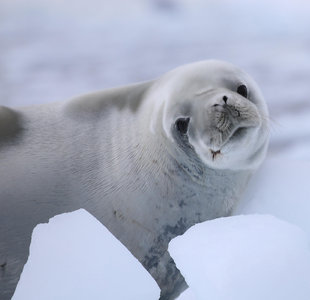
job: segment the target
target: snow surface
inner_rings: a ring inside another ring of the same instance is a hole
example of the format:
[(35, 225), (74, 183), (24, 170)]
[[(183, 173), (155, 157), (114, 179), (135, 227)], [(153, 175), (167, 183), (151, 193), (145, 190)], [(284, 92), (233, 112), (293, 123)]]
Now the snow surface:
[[(222, 218), (196, 225), (190, 229), (182, 236), (175, 238), (169, 245), (169, 250), (177, 265), (181, 270), (197, 299), (236, 300), (291, 300), (295, 299), (302, 300), (308, 300), (310, 295), (310, 250), (308, 237), (301, 229), (288, 223), (267, 215), (250, 215)], [(184, 300), (191, 299), (192, 295), (180, 298)]]
[(29, 258), (25, 266), (13, 300), (83, 300), (87, 299), (96, 300), (102, 299), (155, 300), (159, 298), (160, 290), (156, 283), (151, 276), (134, 256), (97, 220), (84, 210), (81, 209), (72, 213), (59, 215), (51, 219), (48, 224), (39, 224), (33, 232)]
[(198, 300), (197, 296), (194, 292), (192, 288), (189, 288), (183, 292), (177, 299), (178, 300)]
[(241, 200), (234, 213), (237, 214), (251, 214), (255, 213), (270, 214), (287, 221), (298, 226), (304, 230), (310, 239), (310, 186), (309, 182), (310, 168), (310, 161), (301, 160), (289, 158), (273, 158), (266, 160), (264, 164), (251, 180), (248, 188), (242, 200)]

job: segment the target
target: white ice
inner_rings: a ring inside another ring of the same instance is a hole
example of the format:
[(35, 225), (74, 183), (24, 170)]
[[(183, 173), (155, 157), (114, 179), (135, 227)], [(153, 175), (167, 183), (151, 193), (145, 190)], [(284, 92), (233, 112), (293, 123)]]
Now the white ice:
[(100, 223), (86, 211), (82, 209), (72, 213), (59, 215), (51, 219), (48, 224), (37, 225), (33, 233), (29, 259), (25, 266), (13, 300), (83, 300), (87, 299), (96, 300), (124, 299), (133, 300), (158, 300), (160, 291), (156, 283), (135, 257)]
[(248, 215), (222, 218), (196, 225), (190, 229), (182, 236), (176, 238), (169, 244), (169, 251), (181, 270), (191, 288), (190, 294), (179, 297), (183, 300), (192, 300), (196, 299), (203, 300), (209, 299), (216, 300), (298, 300), (308, 300), (310, 295), (310, 252), (308, 236), (296, 226), (267, 215)]

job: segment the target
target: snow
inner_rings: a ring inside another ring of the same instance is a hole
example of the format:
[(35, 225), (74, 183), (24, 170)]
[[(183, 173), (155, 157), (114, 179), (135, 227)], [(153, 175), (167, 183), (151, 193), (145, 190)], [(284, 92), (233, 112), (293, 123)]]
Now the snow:
[(298, 117), (293, 112), (287, 112), (283, 113), (277, 118), (276, 122), (271, 122), (271, 142), (272, 140), (270, 155), (274, 155), (277, 159), (281, 158), (284, 159), (310, 161), (310, 124), (309, 119), (310, 115), (310, 111), (307, 107), (306, 103), (310, 101), (306, 101), (304, 107), (306, 108), (298, 108), (302, 110), (298, 113)]
[(235, 214), (251, 214), (255, 213), (270, 214), (287, 221), (298, 226), (304, 230), (310, 239), (310, 186), (309, 182), (310, 166), (310, 161), (287, 158), (269, 158), (263, 165), (258, 172), (254, 175), (244, 196), (235, 211)]
[(196, 225), (190, 229), (182, 236), (176, 238), (169, 244), (169, 251), (181, 270), (193, 292), (197, 295), (197, 299), (236, 300), (272, 300), (276, 299), (287, 300), (297, 299), (302, 300), (309, 300), (310, 290), (310, 252), (308, 236), (299, 228), (272, 216), (264, 215), (248, 215), (222, 218)]
[(83, 209), (71, 213), (59, 215), (51, 219), (48, 224), (39, 224), (33, 232), (29, 258), (25, 266), (13, 300), (66, 300), (73, 299), (78, 300), (93, 299), (127, 299), (132, 300), (159, 299), (160, 290), (156, 283), (135, 257), (98, 221)]
[(178, 300), (197, 300), (197, 297), (193, 290), (190, 288), (189, 288), (183, 292), (177, 299)]

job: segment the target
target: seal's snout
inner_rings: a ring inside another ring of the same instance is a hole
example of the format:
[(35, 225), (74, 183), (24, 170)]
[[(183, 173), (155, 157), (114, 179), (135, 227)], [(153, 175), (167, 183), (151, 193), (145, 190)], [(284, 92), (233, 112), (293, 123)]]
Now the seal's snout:
[(217, 107), (218, 110), (221, 107), (225, 107), (227, 104), (228, 99), (229, 99), (227, 95), (224, 95), (222, 96), (218, 98), (217, 98), (216, 102), (211, 106), (213, 107)]

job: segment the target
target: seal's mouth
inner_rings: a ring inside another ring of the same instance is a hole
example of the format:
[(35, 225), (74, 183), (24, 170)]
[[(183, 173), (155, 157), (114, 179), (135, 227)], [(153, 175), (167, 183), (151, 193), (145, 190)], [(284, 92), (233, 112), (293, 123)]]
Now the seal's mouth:
[(210, 150), (212, 157), (213, 162), (215, 160), (217, 156), (221, 154), (221, 151), (220, 150), (214, 151), (210, 149)]
[[(242, 138), (246, 135), (247, 129), (246, 127), (239, 127), (235, 129), (235, 130), (228, 134), (226, 134), (226, 141), (220, 146), (221, 148), (226, 144), (237, 139), (241, 139)], [(213, 161), (223, 154), (222, 153), (220, 149), (217, 150), (209, 149), (211, 153)], [(221, 134), (223, 135), (222, 131)]]

